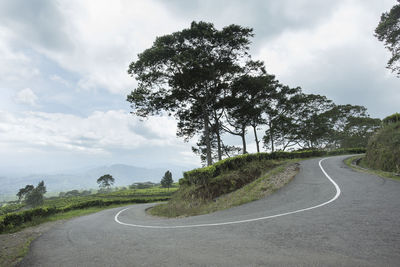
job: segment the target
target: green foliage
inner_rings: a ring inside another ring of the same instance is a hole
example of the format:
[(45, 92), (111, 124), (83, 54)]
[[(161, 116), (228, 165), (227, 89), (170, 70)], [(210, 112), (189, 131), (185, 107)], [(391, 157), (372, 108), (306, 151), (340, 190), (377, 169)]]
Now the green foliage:
[[(370, 168), (391, 172), (400, 173), (400, 122), (392, 122), (394, 123), (385, 124), (383, 128), (379, 130), (376, 134), (371, 137), (368, 144), (367, 149), (366, 155), (364, 160)], [(393, 118), (391, 115), (387, 121), (389, 121), (394, 118), (398, 118), (396, 114)]]
[(114, 184), (115, 180), (110, 174), (106, 174), (97, 179), (97, 183), (98, 183), (100, 188), (103, 189), (108, 189)]
[(226, 171), (236, 170), (253, 161), (271, 160), (280, 159), (290, 159), (301, 158), (316, 157), (328, 155), (335, 155), (351, 153), (364, 153), (366, 149), (360, 148), (356, 148), (352, 149), (342, 149), (329, 151), (317, 150), (308, 150), (292, 152), (282, 152), (264, 153), (246, 154), (222, 160), (210, 166), (202, 168), (192, 170), (184, 173), (184, 178), (180, 179), (179, 182), (180, 185), (204, 185), (208, 183), (212, 178), (217, 176)]
[(387, 68), (391, 69), (394, 72), (400, 77), (400, 15), (400, 4), (398, 4), (393, 6), (390, 12), (386, 12), (382, 14), (380, 21), (375, 31), (375, 35), (379, 41), (383, 41), (387, 49), (392, 53), (392, 57), (390, 59), (387, 64)]
[[(238, 169), (233, 171), (226, 171), (214, 178), (204, 185), (193, 185), (181, 187), (172, 197), (168, 203), (157, 205), (148, 211), (154, 215), (170, 217), (186, 216), (190, 216), (208, 213), (228, 208), (259, 199), (271, 193), (286, 184), (296, 173), (292, 164), (297, 160), (263, 160), (259, 161), (254, 161), (250, 162)], [(288, 171), (283, 177), (279, 175), (274, 179), (276, 174), (285, 172)], [(287, 167), (292, 166), (291, 171)]]
[(248, 61), (250, 57), (248, 52), (250, 42), (249, 38), (253, 36), (252, 29), (234, 25), (230, 25), (218, 31), (212, 23), (200, 22), (192, 22), (189, 28), (156, 38), (151, 48), (147, 49), (138, 55), (138, 60), (130, 64), (128, 73), (135, 76), (138, 81), (138, 87), (128, 95), (127, 99), (130, 103), (135, 115), (146, 117), (150, 115), (158, 114), (163, 110), (174, 116), (178, 119), (178, 135), (186, 138), (190, 138), (203, 131), (205, 137), (207, 150), (207, 164), (211, 165), (211, 137), (210, 123), (213, 119), (213, 114), (221, 111), (220, 100), (234, 77), (241, 71), (244, 62)]
[(26, 205), (23, 203), (14, 203), (10, 202), (12, 203), (8, 203), (0, 207), (0, 216), (9, 213), (20, 210), (20, 209), (24, 207)]
[(335, 137), (342, 148), (361, 147), (367, 147), (368, 141), (371, 136), (381, 127), (381, 120), (377, 118), (363, 117), (349, 117), (342, 130), (335, 133)]
[(169, 189), (173, 183), (172, 174), (168, 169), (164, 175), (161, 181), (161, 185), (163, 188), (167, 188)]
[(26, 197), (26, 203), (31, 206), (34, 207), (38, 206), (43, 204), (43, 195), (39, 190), (35, 189)]
[(389, 116), (388, 116), (381, 121), (385, 124), (397, 123), (400, 122), (400, 113), (395, 113), (393, 114)]
[(47, 192), (46, 187), (44, 184), (44, 181), (40, 181), (37, 186), (30, 191), (30, 192), (26, 194), (26, 203), (29, 205), (33, 207), (36, 207), (43, 204), (44, 194)]
[(25, 188), (21, 188), (17, 194), (16, 194), (18, 198), (19, 201), (22, 201), (27, 195), (28, 194), (34, 189), (34, 186), (32, 185), (26, 185)]
[(46, 186), (44, 185), (44, 181), (40, 181), (36, 187), (32, 185), (26, 185), (25, 188), (21, 188), (17, 194), (19, 201), (20, 201), (24, 199), (27, 204), (33, 207), (40, 206), (43, 202), (44, 195), (46, 192)]
[(86, 196), (81, 196), (61, 197), (49, 199), (45, 199), (42, 207), (9, 213), (5, 213), (0, 219), (0, 233), (7, 231), (38, 218), (46, 217), (53, 214), (67, 212), (73, 210), (90, 208), (91, 207), (103, 207), (117, 204), (140, 203), (148, 203), (169, 200), (173, 192), (175, 192), (177, 188), (172, 188), (169, 190), (157, 187), (147, 189), (123, 190), (101, 194), (94, 194)]
[(134, 183), (128, 187), (131, 189), (142, 189), (151, 188), (157, 186), (157, 184), (156, 183), (148, 182), (137, 182), (139, 183)]

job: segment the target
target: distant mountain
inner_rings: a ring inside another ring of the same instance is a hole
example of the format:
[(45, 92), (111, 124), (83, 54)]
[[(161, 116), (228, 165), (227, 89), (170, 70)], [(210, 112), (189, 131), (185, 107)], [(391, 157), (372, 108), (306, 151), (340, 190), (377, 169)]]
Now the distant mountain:
[[(42, 180), (44, 180), (48, 192), (57, 192), (78, 189), (83, 189), (98, 188), (96, 181), (101, 175), (110, 174), (115, 178), (115, 186), (125, 186), (137, 182), (144, 182), (148, 181), (155, 182), (159, 182), (167, 169), (161, 168), (156, 168), (152, 169), (120, 164), (116, 164), (108, 166), (104, 166), (63, 174), (36, 174), (20, 177), (0, 177), (0, 201), (11, 196), (15, 196), (19, 189), (30, 183), (35, 186)], [(168, 169), (172, 172), (174, 181), (176, 181), (181, 178), (184, 171), (189, 170), (182, 167), (176, 166), (172, 166)]]

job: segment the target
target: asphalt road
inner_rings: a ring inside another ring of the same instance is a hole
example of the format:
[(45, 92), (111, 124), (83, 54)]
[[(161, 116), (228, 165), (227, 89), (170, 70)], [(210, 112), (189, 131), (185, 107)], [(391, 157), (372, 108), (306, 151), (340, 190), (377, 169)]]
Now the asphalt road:
[[(339, 190), (324, 174), (318, 164), (319, 159), (308, 160), (301, 163), (301, 171), (291, 183), (267, 198), (227, 210), (211, 214), (179, 219), (161, 219), (146, 215), (144, 210), (151, 205), (131, 205), (128, 209), (120, 208), (107, 210), (71, 220), (44, 234), (33, 243), (30, 251), (21, 263), (20, 266), (400, 266), (400, 182), (354, 171), (342, 163), (345, 156), (327, 158), (321, 164), (326, 173), (338, 184)], [(272, 216), (286, 213), (290, 214), (276, 217)]]

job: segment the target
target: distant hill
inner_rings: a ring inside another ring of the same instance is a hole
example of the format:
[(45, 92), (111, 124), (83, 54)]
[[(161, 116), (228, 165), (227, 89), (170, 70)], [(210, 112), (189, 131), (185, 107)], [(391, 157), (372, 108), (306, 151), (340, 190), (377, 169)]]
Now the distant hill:
[[(47, 187), (48, 192), (57, 192), (76, 189), (83, 189), (98, 188), (96, 181), (99, 177), (105, 174), (111, 174), (115, 179), (115, 186), (125, 186), (137, 182), (144, 182), (148, 181), (155, 182), (159, 182), (167, 169), (163, 168), (155, 168), (153, 169), (121, 164), (115, 164), (108, 166), (102, 166), (85, 170), (84, 170), (61, 174), (36, 174), (20, 177), (0, 177), (0, 201), (15, 195), (18, 191), (21, 188), (28, 184), (36, 185), (42, 180), (44, 180)], [(182, 178), (183, 171), (190, 170), (177, 166), (173, 166), (168, 169), (172, 172), (174, 181), (176, 181), (180, 178)]]

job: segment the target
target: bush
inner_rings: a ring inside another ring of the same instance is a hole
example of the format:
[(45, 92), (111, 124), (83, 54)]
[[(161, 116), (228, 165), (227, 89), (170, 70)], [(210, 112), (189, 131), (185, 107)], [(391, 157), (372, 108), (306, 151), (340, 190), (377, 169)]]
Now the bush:
[(170, 197), (162, 196), (163, 197), (143, 198), (115, 199), (109, 200), (104, 200), (100, 199), (87, 201), (69, 205), (62, 207), (57, 208), (55, 207), (44, 207), (36, 208), (19, 212), (10, 213), (5, 215), (2, 221), (0, 221), (0, 233), (13, 228), (21, 225), (24, 223), (32, 221), (35, 218), (41, 218), (49, 216), (53, 214), (70, 211), (72, 210), (83, 209), (93, 207), (100, 207), (109, 206), (115, 204), (142, 203), (147, 203), (161, 201), (165, 201), (170, 199)]
[(279, 159), (288, 159), (301, 158), (318, 157), (328, 155), (353, 154), (365, 153), (365, 148), (351, 148), (349, 149), (340, 149), (331, 151), (317, 150), (307, 150), (291, 152), (256, 153), (254, 154), (246, 154), (222, 160), (210, 166), (202, 168), (195, 169), (184, 173), (184, 178), (179, 180), (179, 185), (205, 185), (213, 178), (227, 171), (237, 170), (250, 162), (255, 161)]
[(370, 139), (368, 143), (366, 155), (364, 160), (367, 165), (372, 168), (390, 172), (400, 173), (400, 122), (395, 123), (387, 124), (374, 135)]
[(382, 120), (383, 123), (387, 125), (393, 123), (399, 123), (400, 121), (400, 114), (398, 113), (394, 113), (396, 114), (393, 114), (389, 116), (388, 116)]

